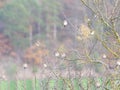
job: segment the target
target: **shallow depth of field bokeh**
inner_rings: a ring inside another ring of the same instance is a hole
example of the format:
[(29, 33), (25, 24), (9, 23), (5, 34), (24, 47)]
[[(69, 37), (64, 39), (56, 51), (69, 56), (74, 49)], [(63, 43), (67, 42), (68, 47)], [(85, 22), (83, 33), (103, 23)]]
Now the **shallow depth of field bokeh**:
[(120, 0), (0, 0), (0, 90), (120, 90), (120, 27)]

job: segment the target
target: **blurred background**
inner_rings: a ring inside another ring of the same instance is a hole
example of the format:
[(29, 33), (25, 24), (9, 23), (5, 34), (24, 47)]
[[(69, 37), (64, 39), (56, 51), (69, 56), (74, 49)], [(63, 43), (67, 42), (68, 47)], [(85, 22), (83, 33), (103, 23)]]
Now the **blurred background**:
[[(118, 43), (117, 45), (113, 35), (108, 35), (106, 34), (111, 33), (111, 29), (107, 25), (102, 23), (100, 18), (98, 14), (93, 12), (90, 8), (97, 11), (99, 7), (100, 12), (106, 21), (109, 21), (106, 17), (110, 16), (113, 9), (116, 4), (115, 3), (116, 0), (105, 0), (105, 2), (101, 0), (43, 0), (0, 0), (0, 75), (1, 79), (9, 80), (10, 79), (17, 79), (32, 78), (35, 74), (37, 78), (49, 78), (47, 77), (55, 78), (57, 74), (63, 77), (71, 77), (71, 78), (83, 76), (94, 76), (92, 77), (100, 76), (104, 76), (106, 71), (106, 67), (100, 63), (97, 64), (89, 62), (90, 57), (94, 61), (98, 60), (103, 63), (110, 68), (114, 68), (118, 57), (113, 54), (107, 49), (103, 45), (105, 44), (100, 41), (107, 41), (106, 45), (116, 52), (119, 56), (120, 52)], [(119, 19), (115, 25), (115, 28), (119, 35), (120, 32), (119, 27), (120, 23)], [(116, 7), (116, 12), (118, 16), (120, 15), (119, 8), (120, 7)], [(86, 7), (82, 1), (85, 1), (91, 8)], [(99, 35), (100, 40), (96, 36)]]

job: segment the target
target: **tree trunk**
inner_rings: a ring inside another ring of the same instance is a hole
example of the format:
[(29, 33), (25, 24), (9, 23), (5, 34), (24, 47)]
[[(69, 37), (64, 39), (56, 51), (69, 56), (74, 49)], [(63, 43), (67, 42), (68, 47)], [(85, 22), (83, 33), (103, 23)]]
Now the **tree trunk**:
[(55, 24), (54, 23), (53, 32), (53, 37), (55, 43), (57, 39), (57, 29)]
[(32, 37), (33, 39), (32, 30), (32, 25), (30, 23), (29, 28), (29, 42), (30, 48), (32, 45)]
[(39, 22), (37, 27), (38, 31), (39, 36), (41, 32), (40, 33), (41, 28)]

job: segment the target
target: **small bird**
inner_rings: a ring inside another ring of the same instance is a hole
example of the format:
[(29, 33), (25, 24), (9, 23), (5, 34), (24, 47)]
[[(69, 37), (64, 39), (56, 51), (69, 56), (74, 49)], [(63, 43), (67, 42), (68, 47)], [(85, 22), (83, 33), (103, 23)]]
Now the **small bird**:
[(25, 70), (28, 66), (26, 62), (24, 65), (23, 63), (23, 67)]
[(63, 23), (63, 24), (65, 28), (68, 24), (67, 19), (66, 21), (65, 19)]
[(43, 65), (46, 69), (47, 65), (47, 64), (43, 64)]
[(91, 35), (94, 35), (96, 33), (93, 31), (91, 31)]
[(59, 52), (55, 52), (55, 56), (58, 57), (60, 56)]
[(107, 58), (106, 54), (103, 54), (102, 58), (103, 57), (105, 60)]

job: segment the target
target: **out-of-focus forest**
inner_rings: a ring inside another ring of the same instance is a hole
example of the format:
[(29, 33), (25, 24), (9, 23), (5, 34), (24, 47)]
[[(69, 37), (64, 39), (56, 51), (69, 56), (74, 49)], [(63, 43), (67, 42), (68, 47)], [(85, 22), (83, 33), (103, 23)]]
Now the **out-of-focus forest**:
[[(1, 47), (0, 52), (1, 56), (5, 56), (5, 55), (14, 57), (14, 58), (18, 57), (23, 60), (24, 60), (24, 57), (28, 58), (32, 58), (36, 53), (36, 55), (34, 58), (34, 59), (40, 57), (41, 53), (45, 53), (44, 50), (42, 52), (41, 47), (51, 54), (56, 51), (59, 47), (62, 47), (67, 46), (64, 48), (74, 48), (75, 46), (75, 40), (76, 36), (74, 35), (75, 31), (74, 28), (69, 22), (72, 22), (72, 24), (76, 24), (75, 28), (85, 21), (83, 19), (88, 17), (87, 16), (86, 14), (84, 18), (84, 16), (85, 9), (80, 7), (82, 7), (82, 5), (78, 0), (74, 1), (70, 0), (60, 1), (53, 0), (52, 2), (49, 0), (32, 0), (28, 2), (29, 1), (21, 0), (8, 0), (4, 1), (1, 1), (0, 8), (0, 25), (1, 43)], [(68, 24), (68, 26), (64, 27), (63, 22), (68, 19), (69, 20)], [(32, 49), (36, 49), (39, 51), (32, 51)], [(38, 62), (39, 63), (41, 61), (37, 60), (36, 63)], [(39, 49), (37, 48), (40, 47)]]
[[(120, 27), (119, 29), (120, 21), (120, 4), (119, 0), (0, 0), (0, 46), (1, 72), (3, 68), (7, 68), (5, 73), (12, 76), (14, 75), (12, 74), (17, 72), (17, 70), (21, 70), (22, 65), (27, 63), (29, 68), (33, 67), (31, 71), (36, 72), (45, 68), (53, 70), (63, 70), (74, 72), (75, 69), (77, 73), (83, 72), (83, 75), (90, 71), (90, 74), (94, 76), (98, 76), (102, 73), (103, 76), (106, 68), (113, 72), (117, 62), (119, 63), (120, 51)], [(92, 64), (91, 62), (96, 62)], [(97, 62), (97, 65), (95, 64)]]

